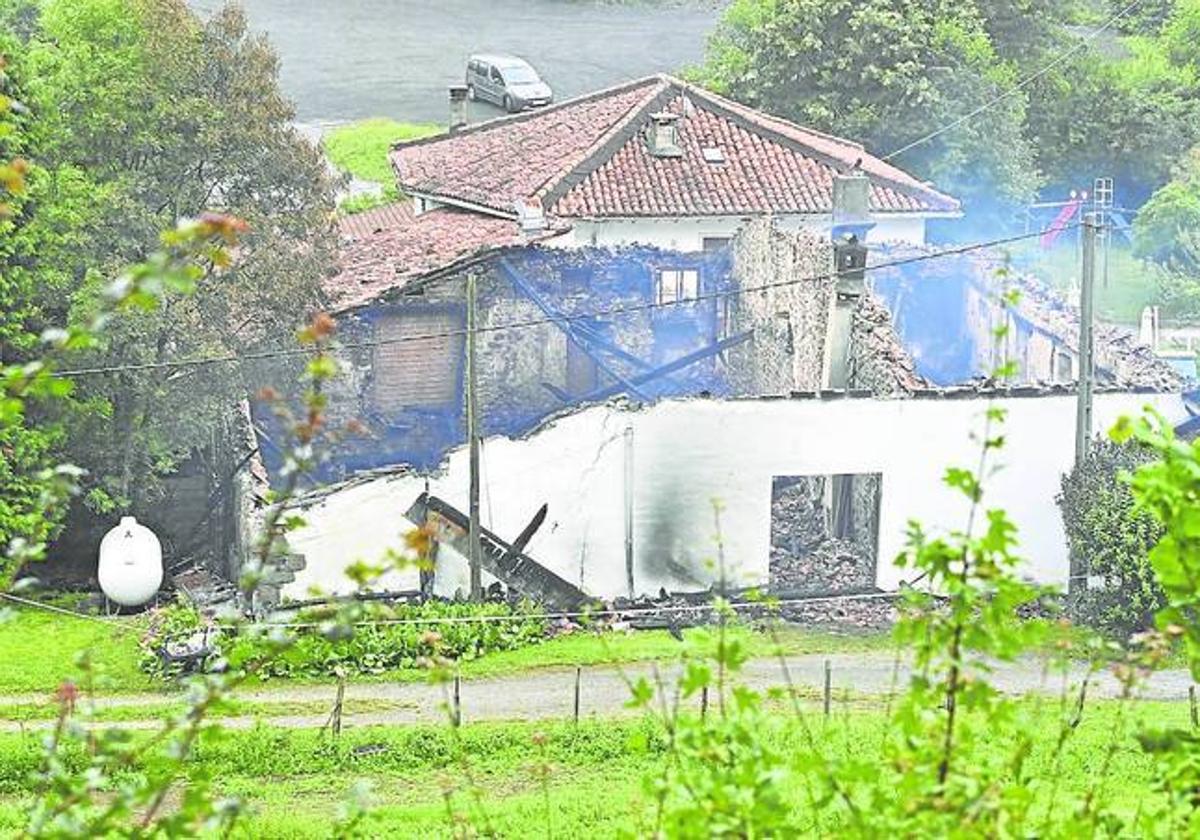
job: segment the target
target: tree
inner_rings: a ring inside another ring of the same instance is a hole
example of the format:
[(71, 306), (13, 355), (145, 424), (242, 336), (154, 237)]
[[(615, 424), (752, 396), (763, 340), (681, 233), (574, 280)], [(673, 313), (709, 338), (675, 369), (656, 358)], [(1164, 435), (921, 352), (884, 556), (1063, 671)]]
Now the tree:
[(1095, 176), (1113, 177), (1123, 206), (1137, 206), (1168, 179), (1181, 151), (1200, 141), (1200, 112), (1196, 72), (1171, 61), (1159, 42), (1137, 41), (1127, 44), (1129, 52), (1115, 61), (1093, 50), (1084, 50), (1030, 87), (1029, 133), (1037, 150), (1038, 165), (1052, 185), (1064, 192), (1070, 188), (1089, 188)]
[[(971, 5), (940, 0), (930, 3), (913, 0), (734, 0), (709, 44), (708, 61), (699, 74), (705, 83), (737, 99), (815, 128), (859, 140), (875, 153), (889, 153), (962, 116), (1015, 83), (1014, 68), (999, 57), (982, 20)], [(952, 130), (897, 156), (894, 162), (963, 199), (966, 209), (984, 213), (998, 204), (1026, 199), (1037, 185), (1030, 146), (1021, 134), (1025, 119), (1025, 99), (1015, 94)]]
[(1200, 280), (1200, 145), (1185, 156), (1177, 168), (1175, 177), (1160, 189), (1143, 205), (1135, 222), (1134, 230), (1136, 254), (1171, 269), (1190, 272)]
[(1125, 476), (1154, 459), (1153, 453), (1143, 446), (1117, 444), (1105, 438), (1095, 440), (1086, 459), (1064, 476), (1058, 500), (1072, 557), (1073, 574), (1104, 579), (1101, 588), (1088, 588), (1073, 600), (1072, 606), (1076, 619), (1124, 642), (1132, 633), (1152, 627), (1155, 613), (1163, 606), (1163, 594), (1147, 556), (1163, 534), (1163, 529), (1150, 512), (1137, 508)]
[(59, 439), (59, 429), (44, 421), (42, 399), (52, 390), (63, 391), (63, 384), (43, 381), (37, 387), (20, 363), (25, 355), (39, 346), (37, 334), (29, 327), (34, 318), (35, 275), (28, 269), (40, 244), (30, 230), (36, 206), (29, 198), (28, 184), (32, 169), (27, 157), (36, 153), (30, 108), (24, 82), (28, 78), (20, 43), (0, 31), (0, 375), (0, 502), (0, 589), (6, 587), (16, 564), (2, 561), (9, 557), (19, 557), (23, 562), (36, 556), (45, 540), (53, 535), (61, 519), (61, 509), (46, 504), (52, 449)]
[(211, 207), (243, 219), (250, 225), (227, 272), (208, 271), (196, 281), (193, 294), (166, 293), (159, 307), (115, 321), (96, 345), (72, 360), (79, 367), (120, 370), (79, 377), (75, 409), (68, 418), (68, 456), (89, 470), (88, 499), (99, 510), (146, 508), (162, 489), (157, 480), (208, 443), (233, 405), (254, 388), (256, 373), (246, 365), (169, 369), (152, 367), (170, 360), (239, 354), (288, 345), (293, 325), (319, 306), (319, 281), (332, 265), (336, 243), (333, 221), (334, 183), (319, 152), (290, 125), (294, 110), (278, 89), (278, 60), (264, 38), (250, 35), (241, 9), (228, 6), (201, 23), (180, 0), (49, 0), (40, 7), (27, 46), (47, 127), (41, 162), (47, 173), (38, 190), (60, 246), (48, 249), (35, 264), (45, 293), (40, 312), (47, 321), (85, 322), (98, 308), (109, 278), (124, 264), (140, 261), (158, 246), (158, 232)]

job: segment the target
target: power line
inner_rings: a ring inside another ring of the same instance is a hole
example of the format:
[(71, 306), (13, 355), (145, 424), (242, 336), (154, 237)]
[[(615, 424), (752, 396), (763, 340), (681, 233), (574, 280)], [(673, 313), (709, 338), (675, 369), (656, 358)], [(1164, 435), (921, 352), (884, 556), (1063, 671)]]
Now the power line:
[[(479, 334), (522, 329), (607, 316), (633, 313), (678, 306), (688, 306), (702, 301), (723, 299), (806, 283), (837, 279), (851, 269), (750, 286), (702, 293), (689, 299), (670, 301), (653, 301), (579, 313), (537, 318), (478, 327), (472, 332)], [(77, 377), (122, 372), (190, 368), (215, 364), (259, 361), (267, 359), (311, 355), (312, 348), (291, 347), (238, 354), (234, 353), (187, 359), (80, 368), (55, 371), (53, 375), (59, 377)], [(1042, 236), (1051, 230), (1063, 231), (1080, 226), (1075, 223), (1061, 227), (1026, 233), (866, 266), (867, 271), (881, 270), (956, 256)], [(338, 344), (337, 350), (364, 349), (418, 341), (466, 336), (469, 331), (464, 328), (446, 331)]]
[(881, 160), (888, 161), (947, 132), (956, 128), (1024, 89), (1062, 64), (1068, 59), (1088, 46), (1094, 40), (1139, 6), (1143, 0), (1134, 0), (1099, 27), (1085, 36), (1076, 44), (1059, 55), (1037, 71), (968, 113), (882, 157)]

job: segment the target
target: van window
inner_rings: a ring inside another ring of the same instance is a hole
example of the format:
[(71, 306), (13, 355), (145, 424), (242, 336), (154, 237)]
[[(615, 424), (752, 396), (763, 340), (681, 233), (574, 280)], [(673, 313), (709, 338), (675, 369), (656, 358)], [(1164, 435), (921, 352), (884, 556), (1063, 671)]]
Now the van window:
[(540, 79), (534, 70), (528, 66), (514, 65), (505, 69), (505, 75), (506, 81), (510, 84), (534, 84), (539, 83)]
[(502, 84), (503, 82), (501, 75), (498, 69), (493, 66), (490, 70), (490, 80), (498, 84)]

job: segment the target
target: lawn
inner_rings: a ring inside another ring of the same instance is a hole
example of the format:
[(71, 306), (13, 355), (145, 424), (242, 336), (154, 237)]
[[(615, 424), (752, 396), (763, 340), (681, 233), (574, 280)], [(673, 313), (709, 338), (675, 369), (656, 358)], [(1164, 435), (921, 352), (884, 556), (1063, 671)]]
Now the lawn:
[(89, 654), (94, 670), (94, 688), (100, 692), (136, 692), (156, 689), (155, 683), (139, 669), (138, 641), (143, 625), (142, 620), (123, 618), (105, 619), (72, 617), (38, 610), (21, 608), (9, 611), (0, 620), (0, 694), (35, 693), (51, 693), (66, 680), (81, 682), (84, 674), (79, 665), (81, 654)]
[[(189, 770), (211, 775), (220, 791), (242, 797), (252, 809), (234, 836), (261, 838), (330, 836), (336, 810), (358, 780), (369, 783), (374, 808), (361, 832), (366, 836), (424, 837), (457, 834), (450, 813), (468, 816), (477, 827), (488, 823), (497, 835), (583, 837), (646, 834), (651, 804), (643, 783), (663, 768), (666, 738), (657, 724), (640, 718), (562, 723), (478, 723), (464, 725), (456, 737), (447, 726), (350, 729), (337, 740), (317, 732), (261, 728), (202, 742)], [(1036, 801), (1048, 803), (1048, 779), (1056, 778), (1063, 791), (1080, 793), (1092, 786), (1103, 771), (1104, 755), (1115, 745), (1103, 794), (1108, 804), (1129, 814), (1159, 795), (1152, 792), (1153, 764), (1119, 721), (1122, 713), (1140, 725), (1187, 725), (1187, 704), (1137, 703), (1120, 709), (1113, 701), (1090, 702), (1056, 769), (1050, 752), (1060, 727), (1058, 702), (1029, 701), (1025, 709), (1044, 733), (1025, 766), (1034, 782), (1029, 789)], [(38, 765), (38, 735), (0, 734), (0, 833), (19, 829), (31, 794), (27, 774)], [(878, 709), (858, 711), (846, 707), (827, 718), (810, 717), (825, 752), (847, 758), (878, 761), (884, 717)], [(800, 727), (790, 715), (777, 714), (763, 735), (786, 755), (801, 751)], [(797, 810), (806, 802), (797, 779), (790, 776), (780, 782)], [(550, 766), (545, 788), (539, 778), (539, 765)], [(1001, 748), (985, 738), (978, 750)], [(467, 784), (464, 767), (469, 766), (475, 785)], [(829, 834), (836, 826), (825, 825), (821, 833)]]
[(384, 118), (373, 118), (352, 123), (332, 129), (325, 136), (323, 142), (327, 156), (337, 168), (359, 179), (387, 185), (392, 185), (394, 178), (387, 157), (391, 145), (398, 141), (416, 139), (440, 133), (444, 130), (441, 126), (425, 123), (406, 123)]
[[(88, 651), (96, 670), (95, 691), (105, 694), (171, 691), (172, 684), (153, 680), (138, 669), (138, 641), (143, 625), (142, 619), (114, 619), (76, 618), (29, 609), (16, 609), (0, 625), (0, 694), (40, 693), (48, 696), (65, 680), (82, 681), (79, 656)], [(562, 635), (519, 649), (497, 652), (459, 663), (464, 678), (498, 677), (540, 668), (562, 668), (676, 658), (683, 646), (665, 630), (600, 633), (585, 631)], [(788, 654), (850, 652), (893, 649), (889, 635), (880, 632), (842, 633), (787, 626), (778, 631), (779, 646)], [(750, 656), (772, 657), (777, 648), (769, 635), (741, 626), (731, 628), (731, 637), (742, 642)], [(412, 668), (354, 678), (358, 681), (422, 681), (429, 675), (422, 669)], [(712, 633), (700, 627), (685, 630), (685, 645), (705, 645)], [(46, 714), (20, 708), (10, 720)], [(296, 682), (329, 682), (321, 679), (309, 679)], [(273, 678), (269, 684), (279, 685), (282, 678)]]

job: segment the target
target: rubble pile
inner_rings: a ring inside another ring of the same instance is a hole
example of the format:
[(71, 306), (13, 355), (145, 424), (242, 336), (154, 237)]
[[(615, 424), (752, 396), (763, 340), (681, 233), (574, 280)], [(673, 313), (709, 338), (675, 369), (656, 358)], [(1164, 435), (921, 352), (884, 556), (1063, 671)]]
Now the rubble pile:
[(875, 586), (875, 559), (857, 543), (828, 537), (799, 551), (785, 551), (772, 546), (770, 560), (770, 587), (772, 591), (783, 591), (814, 595), (839, 594), (871, 591)]
[[(1102, 383), (1121, 387), (1140, 388), (1156, 391), (1174, 391), (1182, 388), (1182, 379), (1170, 366), (1156, 357), (1151, 348), (1141, 344), (1130, 330), (1108, 324), (1098, 324), (1095, 331), (1097, 374)], [(1005, 278), (1005, 283), (1021, 292), (1016, 308), (1021, 315), (1062, 339), (1073, 348), (1079, 347), (1080, 315), (1077, 309), (1032, 274), (1012, 272)]]
[(876, 295), (869, 293), (863, 296), (854, 316), (850, 381), (851, 387), (866, 389), (877, 395), (904, 395), (933, 387), (931, 382), (917, 373), (913, 359), (899, 338), (892, 323), (891, 313)]

